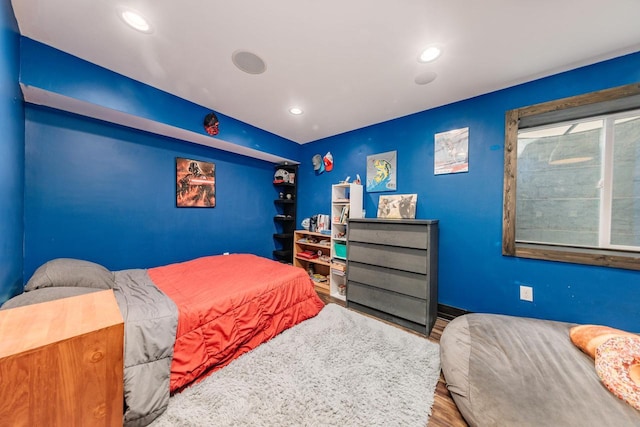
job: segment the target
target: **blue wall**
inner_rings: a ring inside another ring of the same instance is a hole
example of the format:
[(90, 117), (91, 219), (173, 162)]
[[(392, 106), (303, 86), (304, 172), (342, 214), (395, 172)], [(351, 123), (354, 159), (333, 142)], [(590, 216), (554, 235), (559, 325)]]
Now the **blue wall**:
[[(299, 218), (329, 211), (331, 185), (348, 175), (366, 177), (365, 156), (391, 150), (398, 150), (398, 193), (418, 193), (418, 218), (436, 218), (441, 221), (439, 303), (473, 311), (484, 311), (580, 322), (605, 323), (638, 331), (640, 313), (635, 309), (640, 296), (640, 272), (506, 257), (501, 256), (504, 111), (549, 100), (640, 81), (640, 54), (634, 54), (297, 147), (292, 147), (290, 142), (234, 121), (232, 128), (239, 144), (259, 148), (263, 139), (271, 146), (285, 146), (286, 156), (304, 161), (298, 175)], [(59, 255), (92, 259), (112, 269), (158, 265), (209, 253), (250, 252), (269, 257), (274, 245), (272, 239), (275, 190), (271, 184), (273, 166), (267, 163), (44, 108), (27, 107), (26, 128), (25, 250), (24, 271), (26, 279), (40, 263)], [(25, 39), (23, 80), (52, 91), (113, 107), (124, 101), (114, 96), (119, 92), (134, 93), (145, 101), (126, 105), (127, 112), (189, 129), (194, 123), (185, 122), (204, 111), (183, 101)], [(176, 156), (192, 157), (217, 163), (218, 205), (215, 209), (178, 209), (174, 207), (174, 164)], [(470, 172), (461, 174), (433, 176), (433, 134), (466, 126), (470, 128)], [(334, 154), (335, 170), (315, 177), (310, 157), (329, 151)], [(84, 89), (78, 93), (70, 92), (65, 72), (80, 70)], [(534, 287), (534, 303), (523, 302), (518, 299), (520, 283)], [(379, 193), (365, 194), (367, 217), (374, 217)], [(170, 115), (183, 107), (196, 113)]]
[(3, 134), (0, 143), (0, 212), (0, 302), (20, 292), (22, 288), (23, 253), (22, 249), (23, 229), (23, 178), (24, 156), (24, 108), (18, 83), (19, 65), (19, 38), (16, 22), (9, 1), (3, 1), (0, 8), (0, 128)]
[[(304, 145), (299, 183), (300, 219), (318, 213), (330, 213), (330, 186), (349, 175), (353, 178), (359, 173), (364, 183), (366, 176), (366, 156), (396, 149), (398, 158), (397, 194), (418, 193), (417, 218), (440, 219), (439, 270), (439, 303), (475, 312), (491, 312), (578, 322), (605, 323), (640, 331), (640, 272), (599, 267), (505, 257), (501, 255), (504, 126), (506, 110), (546, 101), (640, 81), (640, 53), (619, 58), (365, 128)], [(434, 134), (463, 127), (470, 127), (468, 173), (435, 176), (433, 172), (434, 152)], [(324, 154), (331, 150), (335, 162), (334, 171), (315, 176), (311, 163), (313, 154)], [(365, 207), (368, 217), (375, 217), (379, 195), (388, 193), (365, 193)], [(525, 284), (534, 287), (534, 303), (519, 301), (519, 284)]]
[[(22, 36), (20, 56), (21, 66), (20, 80), (23, 84), (103, 107), (201, 134), (206, 135), (203, 126), (203, 119), (210, 110), (206, 108), (108, 70), (28, 38)], [(298, 153), (300, 147), (296, 143), (222, 114), (216, 113), (220, 121), (220, 132), (216, 138), (243, 148), (247, 148), (291, 159)]]
[[(228, 252), (248, 252), (270, 257), (275, 245), (272, 238), (275, 209), (273, 201), (277, 196), (272, 183), (274, 167), (271, 163), (143, 132), (47, 108), (28, 105), (26, 111), (25, 228), (25, 278), (29, 278), (38, 266), (50, 259), (60, 257), (87, 259), (101, 264), (112, 270), (150, 267), (206, 255)], [(175, 157), (184, 157), (216, 163), (216, 208), (176, 208), (175, 203)]]
[[(113, 270), (137, 267), (149, 267), (188, 259), (199, 256), (227, 252), (248, 252), (270, 257), (275, 245), (273, 240), (276, 191), (272, 184), (274, 167), (272, 163), (161, 136), (49, 108), (26, 104), (26, 134), (24, 264), (24, 276), (27, 280), (39, 265), (55, 257), (69, 257), (93, 260)], [(129, 114), (205, 135), (202, 123), (208, 109), (138, 82), (27, 38), (23, 37), (20, 52), (21, 67), (20, 80), (23, 84)], [(214, 162), (216, 166), (217, 206), (213, 209), (175, 208), (175, 160), (176, 156)], [(293, 159), (297, 158), (300, 148), (298, 144), (218, 113), (221, 131), (217, 138), (237, 146)]]

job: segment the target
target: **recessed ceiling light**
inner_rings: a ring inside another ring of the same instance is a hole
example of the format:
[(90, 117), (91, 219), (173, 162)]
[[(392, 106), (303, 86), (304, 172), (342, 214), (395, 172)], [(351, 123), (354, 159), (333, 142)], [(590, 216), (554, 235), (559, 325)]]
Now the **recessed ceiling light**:
[(133, 10), (129, 9), (120, 9), (119, 13), (124, 22), (136, 30), (145, 33), (152, 33), (152, 28), (149, 22), (139, 13)]
[(251, 52), (246, 51), (242, 50), (238, 50), (232, 53), (232, 61), (236, 67), (245, 72), (251, 74), (260, 74), (264, 73), (266, 69), (266, 65), (264, 61), (257, 55)]
[(301, 108), (297, 107), (293, 107), (289, 109), (289, 112), (294, 115), (299, 115), (303, 114), (303, 110)]
[(418, 58), (418, 61), (423, 63), (430, 62), (438, 58), (441, 54), (441, 49), (437, 47), (433, 46), (426, 49), (422, 52)]

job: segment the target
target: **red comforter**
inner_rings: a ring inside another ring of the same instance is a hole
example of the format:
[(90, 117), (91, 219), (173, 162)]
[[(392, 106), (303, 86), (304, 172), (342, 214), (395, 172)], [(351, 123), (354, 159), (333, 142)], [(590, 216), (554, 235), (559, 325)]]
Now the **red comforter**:
[(181, 263), (148, 269), (148, 274), (156, 285), (175, 302), (179, 310), (179, 317), (171, 372), (170, 387), (173, 392), (190, 383), (207, 371), (211, 372), (224, 366), (237, 357), (300, 322), (316, 315), (324, 305), (314, 290), (313, 283), (303, 269), (248, 254), (204, 257)]

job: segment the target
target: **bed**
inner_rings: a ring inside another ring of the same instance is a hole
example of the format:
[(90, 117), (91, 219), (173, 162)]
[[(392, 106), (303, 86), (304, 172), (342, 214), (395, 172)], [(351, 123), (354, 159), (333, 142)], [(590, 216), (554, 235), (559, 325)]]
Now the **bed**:
[(572, 341), (575, 324), (502, 315), (473, 313), (455, 318), (445, 327), (440, 341), (442, 370), (447, 386), (460, 412), (470, 426), (618, 426), (640, 426), (640, 411), (614, 395), (604, 384), (596, 371), (593, 359)]
[(47, 262), (36, 271), (25, 287), (25, 292), (2, 304), (4, 309), (107, 289), (113, 290), (125, 323), (124, 387), (125, 399), (124, 425), (129, 426), (145, 426), (165, 411), (171, 393), (177, 392), (206, 375), (228, 364), (234, 359), (300, 322), (316, 315), (324, 305), (316, 293), (312, 282), (306, 272), (302, 269), (250, 254), (233, 254), (207, 257), (153, 268), (110, 271), (98, 264), (82, 260), (60, 258)]

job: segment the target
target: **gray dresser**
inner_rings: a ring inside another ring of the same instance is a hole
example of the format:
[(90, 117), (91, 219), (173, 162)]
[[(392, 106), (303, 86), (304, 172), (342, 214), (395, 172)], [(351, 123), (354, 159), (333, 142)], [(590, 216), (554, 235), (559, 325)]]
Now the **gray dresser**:
[(438, 237), (438, 220), (360, 219), (350, 219), (348, 223), (347, 248), (347, 307), (387, 320), (429, 336), (437, 315)]

